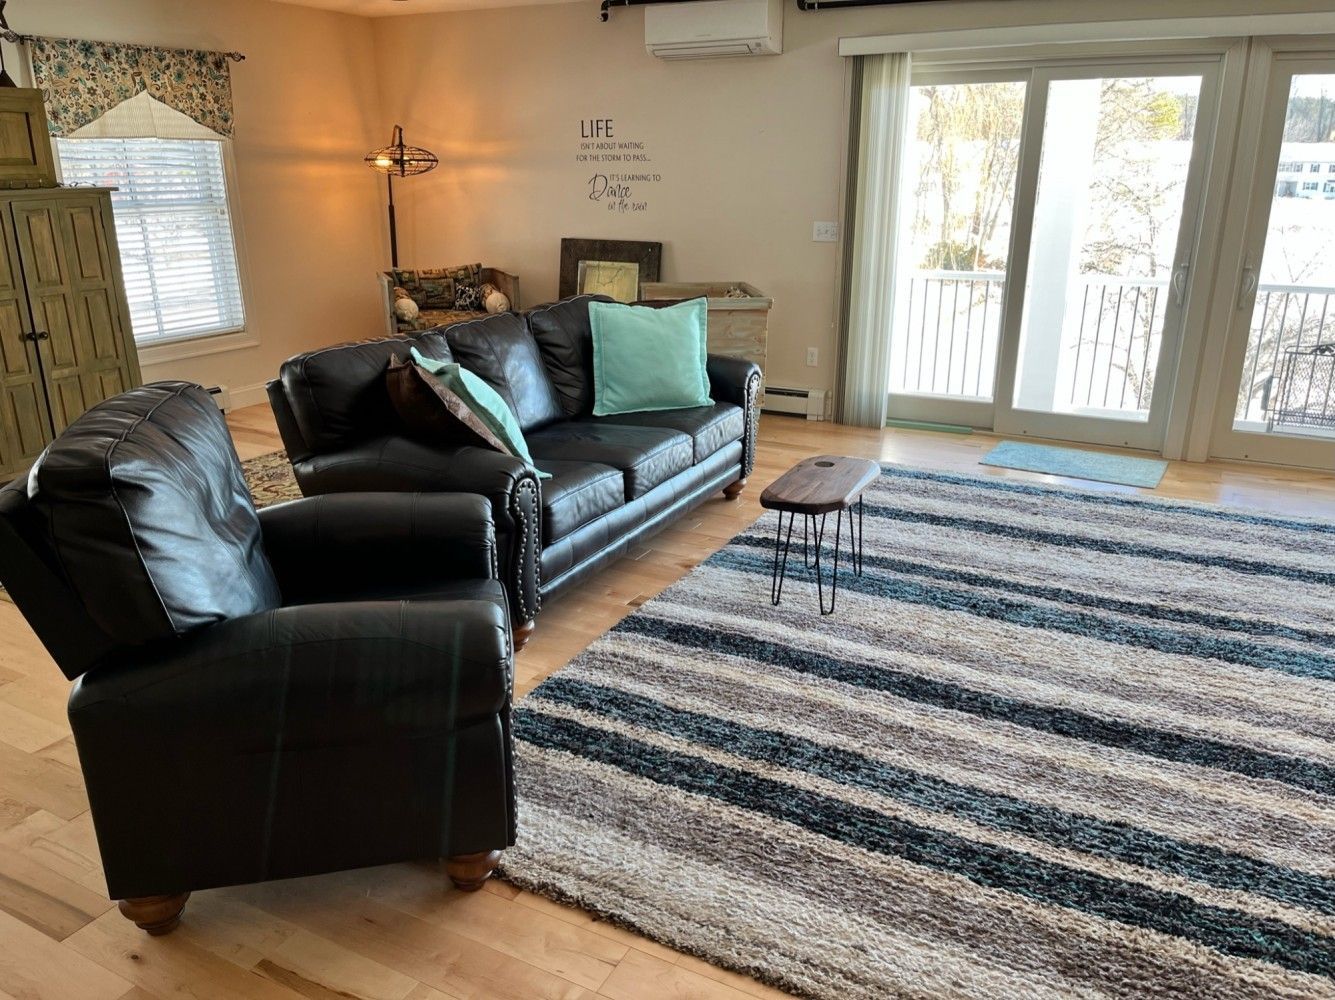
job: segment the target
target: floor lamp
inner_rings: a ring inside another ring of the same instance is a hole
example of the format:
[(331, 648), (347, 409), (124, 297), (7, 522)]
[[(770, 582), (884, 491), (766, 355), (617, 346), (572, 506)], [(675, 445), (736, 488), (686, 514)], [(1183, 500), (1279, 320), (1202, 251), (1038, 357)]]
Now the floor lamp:
[(364, 158), (364, 162), (373, 169), (387, 175), (388, 191), (388, 210), (392, 268), (398, 269), (397, 229), (396, 225), (393, 181), (394, 176), (405, 177), (426, 173), (435, 168), (440, 163), (436, 155), (425, 149), (404, 144), (402, 127), (395, 124), (390, 145), (370, 152)]

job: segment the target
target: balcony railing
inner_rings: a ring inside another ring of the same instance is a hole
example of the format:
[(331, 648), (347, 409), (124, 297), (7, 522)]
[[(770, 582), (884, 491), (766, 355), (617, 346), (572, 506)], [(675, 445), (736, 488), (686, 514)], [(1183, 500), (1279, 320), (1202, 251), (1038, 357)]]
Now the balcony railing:
[[(1086, 275), (1069, 303), (1061, 334), (1051, 404), (1055, 410), (1141, 411), (1148, 410), (1165, 306), (1167, 281)], [(909, 278), (892, 349), (892, 392), (985, 398), (992, 395), (1002, 312), (1004, 272), (919, 271)]]
[(891, 351), (891, 392), (970, 397), (991, 397), (1000, 329), (1004, 272), (922, 271), (909, 278), (907, 293), (897, 307), (898, 315)]
[[(1282, 413), (1277, 419), (1272, 407), (1288, 394), (1280, 383), (1287, 359), (1310, 351), (1319, 345), (1335, 343), (1335, 287), (1264, 284), (1259, 287), (1244, 365), (1235, 420), (1242, 423), (1271, 423), (1280, 430), (1287, 421)], [(1328, 376), (1305, 387), (1301, 407), (1289, 406), (1283, 409), (1291, 416), (1301, 410), (1309, 415), (1322, 414), (1335, 418), (1335, 396)], [(1296, 374), (1294, 365), (1290, 363), (1287, 370)], [(1312, 422), (1304, 418), (1300, 424)]]
[[(1148, 413), (1169, 299), (1168, 280), (1082, 274), (1067, 303), (1061, 338), (1053, 344), (1058, 357), (1050, 360), (1053, 410), (1131, 416)], [(986, 399), (992, 397), (1001, 327), (1005, 273), (993, 271), (934, 271), (917, 271), (908, 280), (898, 306), (891, 355), (891, 392)], [(1265, 284), (1260, 287), (1242, 378), (1236, 419), (1264, 424), (1288, 353), (1335, 341), (1335, 287)], [(1025, 344), (1025, 352), (1040, 350), (1035, 344)]]

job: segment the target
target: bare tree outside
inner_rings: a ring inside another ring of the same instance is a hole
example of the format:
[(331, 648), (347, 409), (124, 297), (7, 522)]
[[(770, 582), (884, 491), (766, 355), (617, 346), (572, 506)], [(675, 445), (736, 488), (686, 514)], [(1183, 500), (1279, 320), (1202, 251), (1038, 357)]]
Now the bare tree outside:
[(1008, 232), (1019, 156), (1019, 139), (1024, 107), (1024, 87), (981, 84), (919, 87), (923, 110), (917, 120), (916, 137), (923, 152), (919, 160), (913, 228), (915, 246), (925, 246), (917, 261), (923, 269), (972, 271), (1004, 269), (1007, 247), (997, 236)]

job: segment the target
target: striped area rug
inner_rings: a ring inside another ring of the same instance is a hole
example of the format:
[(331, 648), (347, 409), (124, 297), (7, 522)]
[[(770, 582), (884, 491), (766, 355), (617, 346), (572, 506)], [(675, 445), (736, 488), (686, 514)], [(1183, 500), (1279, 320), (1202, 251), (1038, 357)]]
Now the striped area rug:
[(867, 493), (865, 576), (843, 576), (837, 614), (821, 619), (799, 559), (778, 609), (768, 603), (772, 514), (658, 598), (648, 603), (519, 703), (516, 714), (520, 836), (503, 865), (513, 883), (580, 906), (670, 945), (804, 996), (827, 998), (1335, 998), (1335, 526), (1120, 495), (1081, 492), (891, 467)]

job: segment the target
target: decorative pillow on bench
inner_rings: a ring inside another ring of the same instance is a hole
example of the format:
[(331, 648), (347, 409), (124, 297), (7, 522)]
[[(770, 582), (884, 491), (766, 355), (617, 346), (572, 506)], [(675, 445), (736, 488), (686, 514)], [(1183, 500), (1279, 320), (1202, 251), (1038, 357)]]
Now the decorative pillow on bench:
[(435, 442), (472, 444), (486, 447), (520, 459), (535, 470), (540, 478), (550, 478), (550, 474), (537, 470), (515, 416), (503, 398), (482, 379), (455, 363), (437, 361), (426, 357), (413, 347), (407, 362), (392, 358), (386, 376), (388, 390), (395, 410), (410, 430)]
[(592, 334), (594, 366), (595, 416), (707, 406), (712, 402), (707, 371), (707, 298), (701, 297), (662, 308), (627, 305), (590, 300), (588, 308)]

